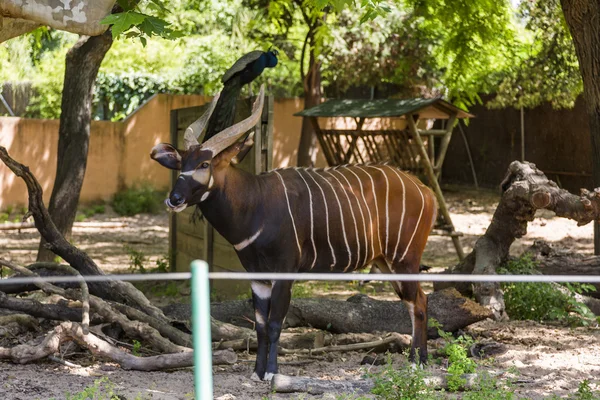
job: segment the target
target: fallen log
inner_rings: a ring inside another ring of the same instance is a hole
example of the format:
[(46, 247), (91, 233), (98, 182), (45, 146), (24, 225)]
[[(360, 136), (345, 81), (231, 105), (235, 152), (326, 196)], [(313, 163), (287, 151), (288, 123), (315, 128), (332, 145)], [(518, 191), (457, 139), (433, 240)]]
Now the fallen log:
[(0, 292), (0, 308), (4, 308), (9, 310), (26, 313), (32, 316), (54, 320), (81, 322), (82, 316), (81, 309), (68, 307), (54, 304), (44, 304), (32, 299), (24, 299), (7, 296), (4, 292)]
[[(286, 318), (287, 327), (295, 327), (308, 326), (336, 333), (365, 332), (395, 332), (405, 334), (412, 334), (412, 324), (406, 307), (401, 301), (382, 301), (372, 299), (365, 295), (360, 294), (351, 297), (346, 301), (323, 299), (293, 299)], [(453, 332), (464, 327), (493, 316), (489, 310), (462, 296), (454, 288), (433, 293), (428, 296), (428, 308), (430, 318), (435, 318), (442, 326), (445, 331)], [(254, 318), (254, 313), (251, 302), (242, 300), (222, 303), (212, 303), (211, 308), (211, 313), (215, 319), (242, 326), (251, 327), (251, 322)], [(430, 338), (437, 338), (437, 329), (431, 328), (428, 333)]]
[[(361, 394), (370, 393), (374, 387), (374, 383), (371, 379), (359, 380), (328, 380), (305, 377), (291, 376), (276, 374), (273, 378), (271, 384), (271, 391), (281, 393), (293, 393), (298, 392), (316, 395), (327, 393), (346, 393)], [(425, 384), (433, 389), (448, 389), (448, 374), (435, 374), (424, 378)], [(465, 380), (462, 389), (470, 389), (477, 386), (479, 380), (477, 374), (465, 374), (460, 377)]]

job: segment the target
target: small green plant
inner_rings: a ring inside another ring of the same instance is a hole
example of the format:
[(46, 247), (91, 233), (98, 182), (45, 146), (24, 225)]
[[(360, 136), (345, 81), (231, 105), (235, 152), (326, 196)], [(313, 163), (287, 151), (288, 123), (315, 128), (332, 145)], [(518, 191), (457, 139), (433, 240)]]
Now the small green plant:
[[(511, 282), (502, 284), (507, 314), (512, 318), (517, 320), (554, 321), (566, 322), (571, 325), (586, 325), (596, 317), (585, 304), (576, 301), (574, 294), (580, 294), (593, 289), (592, 285), (582, 284), (568, 284), (561, 287), (555, 284), (547, 283), (529, 283)], [(530, 254), (524, 254), (518, 259), (509, 261), (504, 268), (499, 269), (500, 274), (521, 274), (525, 275), (540, 274), (537, 268), (537, 264), (532, 258)]]
[(77, 222), (81, 222), (85, 220), (86, 219), (90, 218), (97, 214), (104, 214), (105, 212), (105, 205), (101, 204), (96, 204), (98, 205), (93, 205), (79, 210), (76, 216), (76, 220)]
[(5, 213), (0, 213), (0, 223), (8, 222), (10, 217), (9, 213), (3, 212)]
[(456, 338), (450, 333), (443, 330), (441, 325), (437, 320), (430, 318), (428, 325), (437, 329), (439, 336), (445, 341), (445, 345), (441, 352), (448, 357), (449, 366), (448, 369), (448, 389), (451, 391), (457, 391), (465, 385), (466, 381), (461, 375), (475, 372), (476, 365), (475, 361), (468, 357), (468, 351), (475, 341), (469, 336), (461, 335)]
[(155, 272), (164, 273), (168, 272), (169, 270), (169, 258), (166, 254), (156, 260), (156, 265)]
[(148, 272), (144, 266), (146, 259), (145, 255), (141, 252), (131, 247), (126, 245), (124, 247), (125, 251), (129, 254), (130, 259), (130, 263), (129, 268), (132, 273), (138, 273), (138, 272), (143, 274)]
[(579, 385), (577, 392), (573, 396), (569, 397), (574, 400), (600, 400), (600, 391), (593, 390), (589, 381), (587, 379), (582, 381)]
[(372, 393), (377, 395), (386, 400), (424, 400), (435, 399), (439, 397), (433, 388), (427, 385), (426, 380), (427, 372), (419, 367), (415, 367), (407, 360), (401, 368), (395, 368), (392, 364), (392, 359), (388, 353), (387, 364), (384, 370), (378, 374), (373, 376), (374, 386)]
[(115, 212), (120, 215), (131, 216), (142, 213), (156, 213), (161, 210), (163, 202), (164, 193), (156, 191), (150, 184), (145, 184), (138, 187), (127, 189), (116, 194), (112, 201), (112, 206)]
[(308, 298), (312, 297), (312, 292), (308, 286), (308, 282), (306, 283), (297, 283), (293, 285), (292, 290), (292, 298)]
[(133, 344), (132, 353), (133, 355), (138, 357), (142, 355), (141, 354), (140, 352), (142, 345), (140, 344), (142, 343), (137, 340), (133, 340)]
[(114, 385), (107, 377), (100, 379), (96, 380), (93, 385), (87, 387), (79, 393), (71, 394), (68, 391), (65, 395), (66, 400), (87, 400), (91, 399), (98, 400), (117, 400), (121, 398), (118, 395), (114, 393)]
[(463, 400), (511, 400), (515, 397), (514, 390), (510, 381), (504, 385), (500, 385), (498, 380), (485, 371), (482, 371), (473, 390), (466, 391), (462, 397)]

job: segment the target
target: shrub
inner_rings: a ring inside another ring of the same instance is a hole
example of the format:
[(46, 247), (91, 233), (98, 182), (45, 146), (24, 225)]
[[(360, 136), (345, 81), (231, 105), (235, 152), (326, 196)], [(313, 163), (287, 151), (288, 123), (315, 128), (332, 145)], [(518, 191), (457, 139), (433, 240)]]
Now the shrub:
[(155, 190), (152, 186), (145, 184), (138, 187), (130, 188), (116, 194), (112, 201), (112, 206), (115, 212), (120, 215), (131, 216), (141, 213), (156, 213), (161, 210), (162, 207), (164, 194)]
[[(511, 318), (519, 320), (551, 321), (558, 321), (578, 325), (587, 325), (590, 319), (596, 318), (588, 307), (581, 303), (576, 301), (574, 295), (594, 289), (591, 285), (583, 284), (567, 284), (563, 286), (552, 283), (529, 283), (511, 282), (502, 284), (504, 296), (506, 311)], [(518, 259), (509, 261), (504, 268), (499, 269), (500, 274), (516, 274), (531, 275), (540, 274), (537, 268), (537, 264), (532, 258), (530, 254), (524, 254)]]

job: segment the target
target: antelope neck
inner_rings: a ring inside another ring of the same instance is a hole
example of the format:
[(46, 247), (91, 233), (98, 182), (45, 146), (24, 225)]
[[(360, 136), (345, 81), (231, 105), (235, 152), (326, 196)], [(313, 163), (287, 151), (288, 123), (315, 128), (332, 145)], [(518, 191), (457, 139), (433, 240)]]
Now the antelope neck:
[(210, 193), (205, 200), (198, 204), (207, 221), (230, 243), (239, 243), (256, 234), (262, 227), (262, 218), (260, 214), (262, 210), (260, 185), (256, 182), (258, 177), (243, 170), (230, 166), (226, 170), (214, 177), (215, 181), (213, 187), (209, 189)]

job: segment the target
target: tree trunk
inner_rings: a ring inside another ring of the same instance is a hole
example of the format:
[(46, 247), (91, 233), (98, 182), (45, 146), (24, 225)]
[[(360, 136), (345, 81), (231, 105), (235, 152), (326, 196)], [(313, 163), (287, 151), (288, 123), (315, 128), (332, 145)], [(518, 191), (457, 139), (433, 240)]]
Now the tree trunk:
[[(321, 87), (321, 63), (317, 62), (314, 50), (314, 46), (311, 44), (308, 73), (303, 77), (304, 89), (304, 105), (305, 109), (315, 106), (321, 103), (322, 94)], [(309, 167), (314, 166), (316, 145), (316, 139), (313, 127), (308, 117), (303, 117), (301, 136), (298, 149), (298, 166), (304, 166)]]
[[(592, 156), (592, 171), (593, 187), (600, 187), (600, 2), (596, 0), (561, 0), (562, 6), (566, 21), (572, 36), (584, 85), (584, 96), (590, 125)], [(600, 256), (600, 226), (595, 221), (594, 230), (594, 240), (595, 254)]]
[[(490, 224), (484, 235), (477, 240), (473, 250), (463, 261), (446, 272), (462, 274), (495, 274), (498, 267), (508, 259), (510, 247), (514, 240), (527, 234), (527, 223), (534, 219), (536, 210), (543, 208), (555, 212), (557, 216), (575, 220), (581, 226), (600, 218), (600, 187), (591, 192), (582, 189), (580, 197), (557, 187), (556, 183), (547, 179), (545, 175), (531, 163), (514, 161), (510, 165), (506, 176), (501, 185), (503, 193)], [(498, 282), (487, 282), (472, 284), (468, 282), (462, 283), (436, 282), (433, 287), (438, 290), (448, 287), (455, 287), (462, 293), (466, 295), (474, 294), (480, 304), (491, 309), (498, 320), (505, 316), (503, 295)]]
[[(69, 239), (76, 213), (86, 168), (90, 133), (91, 111), (94, 85), (100, 65), (105, 55), (112, 45), (112, 34), (109, 30), (100, 36), (82, 36), (67, 54), (65, 76), (62, 97), (57, 162), (56, 176), (49, 206), (49, 213), (60, 233)], [(39, 246), (38, 261), (50, 261), (54, 259), (54, 254), (43, 246), (46, 242), (42, 239)]]

